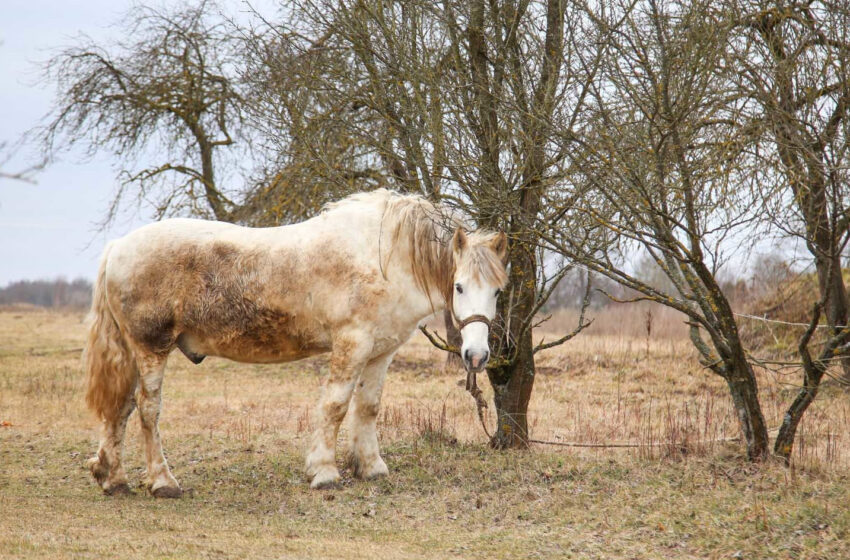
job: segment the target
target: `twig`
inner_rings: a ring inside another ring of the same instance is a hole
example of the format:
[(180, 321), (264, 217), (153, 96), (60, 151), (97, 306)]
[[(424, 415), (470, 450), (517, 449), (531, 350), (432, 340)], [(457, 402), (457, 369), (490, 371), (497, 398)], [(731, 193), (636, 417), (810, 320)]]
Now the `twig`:
[(614, 296), (605, 290), (601, 288), (595, 288), (595, 291), (602, 293), (605, 297), (614, 302), (623, 304), (632, 303), (636, 303), (644, 301), (648, 301), (658, 303), (660, 303), (656, 297), (652, 296), (639, 296), (632, 298), (624, 299)]
[(535, 354), (539, 351), (563, 344), (571, 339), (593, 323), (594, 319), (590, 319), (588, 322), (579, 324), (573, 331), (556, 340), (544, 344), (541, 340), (541, 343), (534, 347), (533, 352)]
[(446, 340), (441, 337), (436, 331), (432, 334), (425, 325), (420, 325), (419, 329), (434, 346), (441, 350), (455, 354), (460, 356), (460, 349), (455, 346), (450, 346)]
[(585, 323), (585, 317), (586, 311), (590, 304), (590, 297), (592, 286), (590, 273), (588, 271), (587, 284), (577, 327), (573, 331), (554, 341), (544, 344), (542, 340), (538, 345), (533, 348), (532, 355), (540, 351), (560, 345), (568, 341), (574, 337), (587, 327), (591, 325), (594, 319), (591, 319)]

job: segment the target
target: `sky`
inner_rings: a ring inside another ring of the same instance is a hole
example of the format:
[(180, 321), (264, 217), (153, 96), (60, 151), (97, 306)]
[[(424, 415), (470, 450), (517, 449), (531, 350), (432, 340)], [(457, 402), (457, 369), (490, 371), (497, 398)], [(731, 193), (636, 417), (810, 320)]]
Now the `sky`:
[[(103, 218), (116, 188), (116, 173), (108, 154), (86, 162), (79, 152), (66, 154), (35, 177), (36, 185), (0, 178), (0, 287), (14, 280), (64, 277), (68, 279), (83, 277), (91, 279), (95, 276), (99, 254), (108, 240), (119, 236), (152, 219), (150, 209), (143, 208), (120, 216), (110, 228), (100, 232), (97, 225)], [(4, 0), (0, 28), (0, 141), (14, 143), (49, 111), (54, 91), (38, 82), (40, 66), (57, 48), (70, 45), (77, 34), (83, 32), (98, 40), (107, 38), (113, 32), (109, 27), (129, 4), (110, 0)], [(22, 149), (3, 169), (7, 172), (19, 171), (33, 161), (33, 150)]]
[[(35, 177), (36, 185), (0, 178), (0, 287), (21, 279), (94, 278), (99, 256), (105, 243), (153, 220), (151, 207), (129, 208), (105, 230), (98, 228), (117, 189), (117, 160), (106, 153), (87, 160), (79, 151), (66, 154)], [(0, 142), (14, 143), (28, 130), (38, 123), (51, 107), (55, 91), (39, 82), (41, 64), (60, 48), (72, 45), (76, 36), (83, 32), (97, 41), (104, 41), (118, 33), (114, 25), (132, 4), (130, 0), (3, 0), (0, 15)], [(35, 160), (33, 150), (20, 150), (12, 161), (4, 166), (4, 172), (17, 172)], [(225, 0), (219, 3), (237, 12), (245, 10), (242, 0)], [(260, 0), (251, 4), (268, 10), (273, 2)], [(154, 5), (163, 5), (162, 0), (157, 0)]]
[[(0, 178), (0, 287), (21, 279), (94, 278), (100, 253), (107, 242), (153, 220), (151, 207), (129, 207), (104, 230), (98, 228), (117, 189), (118, 163), (108, 152), (89, 160), (72, 151), (37, 175), (35, 185)], [(49, 111), (54, 95), (53, 89), (38, 82), (41, 64), (60, 48), (72, 45), (76, 36), (83, 32), (97, 41), (105, 41), (118, 32), (113, 25), (131, 5), (131, 0), (2, 0), (3, 6), (0, 16), (0, 142), (14, 142)], [(13, 172), (26, 167), (32, 160), (32, 151), (23, 150), (13, 161), (3, 167), (5, 172)], [(229, 13), (238, 16), (245, 11), (244, 0), (220, 0)], [(276, 0), (255, 0), (250, 3), (266, 14), (273, 9)], [(768, 240), (760, 252), (774, 251), (774, 242)], [(180, 0), (168, 0), (174, 5)]]

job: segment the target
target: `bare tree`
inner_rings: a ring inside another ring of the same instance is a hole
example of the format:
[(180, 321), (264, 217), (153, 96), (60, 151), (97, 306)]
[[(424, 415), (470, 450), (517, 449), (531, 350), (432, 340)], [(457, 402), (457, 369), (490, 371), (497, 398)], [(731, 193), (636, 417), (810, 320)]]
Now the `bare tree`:
[[(555, 192), (546, 203), (561, 209), (562, 218), (547, 236), (553, 247), (590, 268), (642, 294), (636, 300), (651, 300), (676, 309), (688, 316), (691, 338), (704, 366), (726, 380), (751, 460), (760, 460), (769, 454), (767, 430), (759, 403), (756, 378), (739, 335), (732, 307), (721, 289), (717, 274), (724, 261), (723, 244), (744, 227), (754, 227), (753, 195), (742, 181), (744, 176), (736, 171), (741, 151), (734, 125), (737, 109), (723, 76), (718, 71), (729, 26), (721, 13), (707, 0), (649, 0), (603, 5), (594, 15), (599, 35), (613, 30), (602, 68), (592, 87), (592, 110), (571, 180), (573, 188)], [(667, 281), (647, 283), (626, 259), (638, 249), (647, 252)]]
[(121, 158), (127, 170), (143, 159), (141, 155), (167, 159), (163, 164), (122, 172), (123, 185), (112, 206), (110, 218), (117, 208), (123, 193), (135, 188), (139, 197), (153, 197), (159, 216), (185, 211), (222, 220), (230, 219), (234, 204), (216, 180), (221, 164), (220, 149), (234, 145), (242, 118), (242, 100), (234, 80), (228, 33), (225, 23), (216, 16), (213, 2), (202, 2), (170, 13), (139, 5), (127, 14), (120, 30), (125, 39), (102, 46), (84, 36), (78, 40), (78, 46), (64, 49), (46, 64), (46, 81), (58, 88), (56, 102), (44, 125), (34, 131), (49, 158), (80, 143), (90, 155), (107, 148)]
[(300, 221), (318, 213), (325, 204), (354, 192), (371, 189), (387, 183), (381, 172), (369, 160), (370, 146), (359, 138), (345, 122), (347, 118), (358, 119), (357, 107), (348, 103), (346, 97), (320, 86), (330, 76), (344, 75), (350, 71), (348, 58), (339, 55), (331, 33), (312, 39), (292, 30), (299, 24), (290, 20), (296, 14), (283, 9), (278, 23), (269, 21), (256, 11), (250, 25), (237, 28), (240, 46), (244, 59), (242, 80), (246, 91), (246, 121), (253, 131), (265, 157), (256, 171), (256, 187), (249, 190), (240, 213), (248, 222), (268, 225)]
[[(324, 52), (325, 69), (313, 75), (311, 86), (322, 93), (322, 106), (360, 149), (349, 165), (337, 169), (343, 174), (368, 170), (383, 183), (454, 204), (468, 214), (479, 226), (505, 230), (510, 238), (510, 282), (499, 302), (501, 322), (491, 329), (493, 356), (487, 373), (495, 392), (498, 426), (491, 442), (496, 448), (528, 446), (527, 408), (534, 382), (534, 353), (549, 345), (534, 347), (531, 338), (536, 314), (565, 271), (544, 269), (537, 232), (548, 211), (541, 199), (562, 171), (568, 153), (558, 132), (569, 127), (582, 104), (582, 62), (592, 61), (592, 55), (579, 59), (578, 50), (592, 51), (592, 45), (580, 43), (582, 16), (576, 5), (555, 0), (519, 3), (451, 0), (437, 4), (421, 1), (390, 3), (362, 0), (350, 4), (304, 0), (280, 35), (298, 44), (302, 53)], [(442, 346), (457, 351), (451, 343)], [(313, 56), (314, 65), (323, 57)]]
[[(850, 200), (847, 189), (850, 160), (850, 137), (847, 120), (850, 109), (850, 8), (845, 2), (780, 0), (734, 0), (726, 8), (734, 15), (735, 33), (730, 39), (730, 78), (734, 80), (741, 98), (747, 101), (741, 132), (749, 136), (758, 165), (753, 168), (767, 215), (777, 229), (804, 242), (814, 262), (820, 297), (813, 310), (810, 325), (797, 346), (804, 370), (802, 388), (786, 414), (775, 444), (775, 454), (789, 458), (796, 428), (806, 409), (816, 396), (821, 379), (837, 356), (844, 370), (844, 379), (850, 382), (850, 368), (847, 288), (841, 270), (841, 256), (850, 238)], [(814, 336), (822, 313), (829, 328), (829, 335), (825, 341)], [(815, 341), (824, 346), (812, 356)]]

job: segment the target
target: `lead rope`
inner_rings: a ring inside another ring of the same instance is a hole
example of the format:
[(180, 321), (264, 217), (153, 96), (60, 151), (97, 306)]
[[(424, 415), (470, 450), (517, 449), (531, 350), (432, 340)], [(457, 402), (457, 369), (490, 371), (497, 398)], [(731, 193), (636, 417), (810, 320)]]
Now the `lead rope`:
[[(477, 385), (477, 376), (475, 372), (467, 371), (466, 384), (466, 389), (471, 395), (475, 399), (478, 416), (482, 427), (488, 439), (493, 439), (487, 427), (484, 414), (484, 410), (489, 408), (481, 390)], [(491, 321), (486, 316), (478, 314), (471, 315), (463, 320), (458, 319), (452, 308), (452, 314), (454, 321), (458, 326), (458, 331), (462, 330), (467, 325), (474, 322), (480, 322), (486, 324), (489, 333), (491, 326)]]
[(484, 410), (489, 408), (481, 390), (477, 385), (477, 377), (476, 373), (467, 371), (466, 389), (472, 396), (475, 400), (477, 409), (477, 413), (482, 427), (489, 440), (493, 438), (492, 437), (486, 425)]

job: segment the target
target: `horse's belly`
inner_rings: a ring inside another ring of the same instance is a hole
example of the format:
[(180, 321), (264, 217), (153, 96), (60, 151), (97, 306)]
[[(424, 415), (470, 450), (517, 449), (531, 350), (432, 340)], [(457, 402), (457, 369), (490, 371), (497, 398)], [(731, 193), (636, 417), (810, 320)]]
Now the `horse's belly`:
[(253, 337), (246, 336), (223, 339), (216, 339), (189, 335), (181, 336), (180, 350), (192, 359), (191, 354), (202, 356), (217, 356), (241, 362), (254, 363), (277, 363), (297, 360), (328, 351), (330, 347), (318, 341), (309, 341), (299, 340), (286, 336), (270, 337), (264, 340), (258, 340)]

